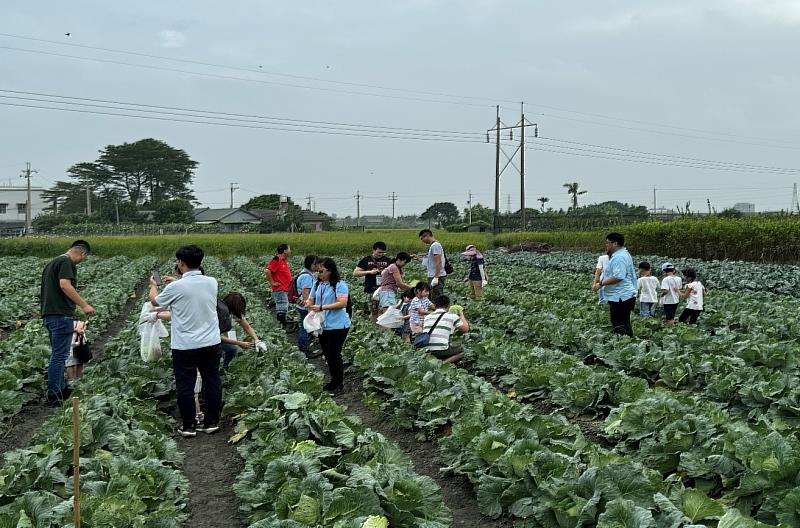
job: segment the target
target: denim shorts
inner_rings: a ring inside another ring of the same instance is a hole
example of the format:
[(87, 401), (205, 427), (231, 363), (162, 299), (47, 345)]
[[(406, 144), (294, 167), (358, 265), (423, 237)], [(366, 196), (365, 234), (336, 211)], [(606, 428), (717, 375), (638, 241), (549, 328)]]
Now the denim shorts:
[(273, 301), (275, 302), (275, 308), (277, 312), (287, 312), (289, 304), (288, 301), (288, 291), (273, 291), (272, 294)]
[(379, 302), (381, 308), (387, 308), (391, 306), (395, 306), (397, 303), (397, 295), (396, 291), (390, 290), (382, 290), (380, 294)]

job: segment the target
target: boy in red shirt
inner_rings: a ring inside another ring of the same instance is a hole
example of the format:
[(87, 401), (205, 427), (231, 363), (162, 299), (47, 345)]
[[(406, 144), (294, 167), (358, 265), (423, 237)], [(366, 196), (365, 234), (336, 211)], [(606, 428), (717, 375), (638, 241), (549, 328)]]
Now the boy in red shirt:
[(267, 281), (271, 286), (272, 292), (272, 297), (275, 304), (276, 316), (282, 326), (286, 326), (286, 316), (288, 309), (288, 294), (292, 278), (287, 259), (291, 257), (291, 250), (288, 244), (280, 244), (277, 248), (276, 254), (265, 268), (265, 274)]

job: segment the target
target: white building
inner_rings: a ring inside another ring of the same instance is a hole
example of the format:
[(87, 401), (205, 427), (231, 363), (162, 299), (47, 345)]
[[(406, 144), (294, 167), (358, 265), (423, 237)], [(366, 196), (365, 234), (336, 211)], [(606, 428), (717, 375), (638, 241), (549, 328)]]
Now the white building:
[(740, 212), (744, 214), (755, 214), (755, 204), (751, 203), (741, 202), (734, 204), (733, 209)]
[[(9, 225), (25, 225), (26, 216), (27, 190), (25, 186), (9, 185), (4, 185), (0, 184), (0, 225), (4, 224)], [(31, 218), (34, 218), (50, 205), (42, 200), (41, 194), (45, 189), (38, 187), (31, 187)]]

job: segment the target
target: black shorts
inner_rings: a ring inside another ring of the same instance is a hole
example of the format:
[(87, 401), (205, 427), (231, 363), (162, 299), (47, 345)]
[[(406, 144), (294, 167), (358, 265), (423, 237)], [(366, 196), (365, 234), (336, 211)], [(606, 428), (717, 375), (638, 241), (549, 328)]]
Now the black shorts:
[(664, 304), (663, 306), (665, 319), (669, 321), (674, 320), (677, 309), (678, 304)]

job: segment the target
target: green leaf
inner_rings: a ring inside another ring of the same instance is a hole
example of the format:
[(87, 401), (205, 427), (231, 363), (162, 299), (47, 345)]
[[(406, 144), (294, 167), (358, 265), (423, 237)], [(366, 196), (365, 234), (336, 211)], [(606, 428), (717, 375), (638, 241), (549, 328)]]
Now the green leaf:
[(370, 515), (364, 522), (361, 526), (361, 528), (389, 528), (389, 522), (387, 518), (383, 516), (376, 516)]
[(291, 410), (299, 409), (304, 406), (311, 399), (307, 394), (299, 392), (293, 392), (295, 393), (281, 394), (272, 397), (269, 399), (280, 401), (284, 404), (285, 408)]
[(681, 509), (693, 522), (710, 519), (719, 519), (725, 512), (723, 506), (716, 501), (706, 496), (703, 492), (696, 489), (687, 489), (682, 493), (681, 502)]
[(782, 523), (788, 526), (800, 526), (800, 489), (796, 488), (785, 495), (783, 499), (779, 502), (777, 511), (776, 512), (777, 519)]
[(307, 495), (303, 494), (296, 505), (292, 508), (291, 517), (295, 521), (311, 526), (315, 526), (319, 513), (319, 502), (315, 499)]
[(605, 512), (600, 515), (598, 521), (597, 528), (655, 528), (656, 524), (651, 512), (648, 510), (635, 505), (634, 501), (623, 499), (617, 499), (607, 503)]

